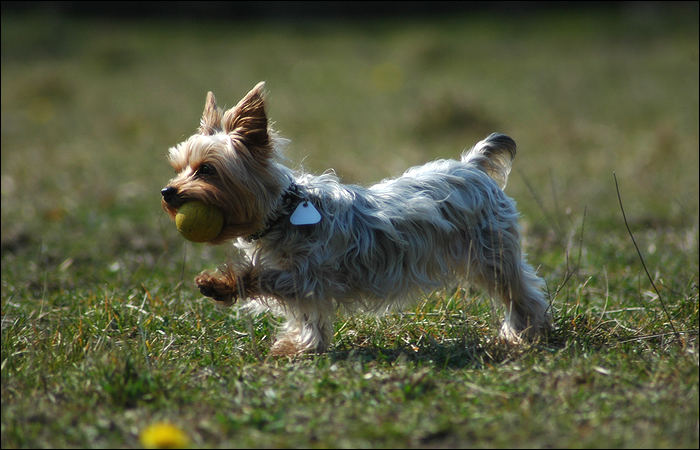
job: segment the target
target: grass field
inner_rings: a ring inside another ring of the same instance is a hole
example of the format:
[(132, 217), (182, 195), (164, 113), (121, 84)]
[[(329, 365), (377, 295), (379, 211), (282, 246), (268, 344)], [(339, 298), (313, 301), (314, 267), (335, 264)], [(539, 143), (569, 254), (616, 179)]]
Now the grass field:
[[(148, 425), (165, 420), (182, 429), (193, 447), (698, 447), (698, 108), (698, 5), (690, 4), (659, 7), (632, 6), (510, 14), (482, 12), (442, 18), (345, 22), (297, 21), (112, 20), (2, 11), (2, 366), (2, 448), (140, 447), (139, 435)], [(281, 134), (293, 140), (286, 153), (291, 165), (318, 172), (333, 166), (344, 181), (366, 184), (434, 158), (452, 157), (496, 129), (514, 137), (520, 146), (506, 193), (518, 201), (529, 259), (546, 281), (555, 321), (554, 331), (539, 343), (514, 349), (494, 340), (503, 313), (484, 294), (467, 286), (438, 292), (407, 311), (386, 316), (339, 316), (334, 344), (327, 354), (290, 359), (268, 356), (276, 320), (268, 315), (252, 317), (217, 307), (198, 294), (193, 276), (236, 256), (229, 246), (212, 247), (184, 242), (160, 207), (160, 189), (172, 175), (166, 150), (196, 129), (207, 90), (214, 91), (220, 104), (231, 106), (260, 79), (268, 81), (268, 112)], [(623, 221), (612, 173), (616, 174), (626, 215), (651, 277), (651, 284)]]

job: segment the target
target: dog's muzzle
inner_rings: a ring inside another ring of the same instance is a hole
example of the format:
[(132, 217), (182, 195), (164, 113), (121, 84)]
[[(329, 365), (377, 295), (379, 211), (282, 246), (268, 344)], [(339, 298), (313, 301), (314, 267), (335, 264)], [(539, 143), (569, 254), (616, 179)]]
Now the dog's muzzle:
[(178, 193), (177, 189), (173, 187), (169, 186), (161, 190), (162, 197), (167, 204), (173, 207), (177, 207), (181, 206), (183, 202)]

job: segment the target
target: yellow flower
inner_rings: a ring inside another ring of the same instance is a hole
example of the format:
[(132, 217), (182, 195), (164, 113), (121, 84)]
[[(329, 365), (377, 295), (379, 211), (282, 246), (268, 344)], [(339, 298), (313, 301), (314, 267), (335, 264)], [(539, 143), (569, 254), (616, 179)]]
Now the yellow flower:
[(141, 443), (145, 448), (162, 449), (184, 448), (189, 446), (189, 440), (186, 434), (181, 429), (171, 424), (162, 422), (153, 424), (147, 427), (141, 432), (140, 437)]

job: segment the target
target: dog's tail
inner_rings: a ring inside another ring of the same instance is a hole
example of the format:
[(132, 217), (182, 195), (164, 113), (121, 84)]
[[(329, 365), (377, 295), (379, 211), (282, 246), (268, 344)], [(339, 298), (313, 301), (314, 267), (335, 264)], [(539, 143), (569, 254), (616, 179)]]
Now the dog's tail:
[(463, 153), (461, 158), (463, 162), (471, 164), (477, 167), (490, 176), (493, 180), (497, 182), (501, 189), (505, 189), (507, 181), (516, 152), (516, 144), (514, 140), (506, 135), (498, 133), (493, 133), (485, 139), (479, 142), (467, 152)]

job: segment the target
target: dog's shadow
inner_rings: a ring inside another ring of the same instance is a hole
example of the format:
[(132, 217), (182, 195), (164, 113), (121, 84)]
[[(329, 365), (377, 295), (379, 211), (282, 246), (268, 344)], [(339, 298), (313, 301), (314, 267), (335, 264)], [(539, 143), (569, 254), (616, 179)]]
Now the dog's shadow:
[(548, 330), (536, 342), (524, 342), (520, 344), (510, 344), (496, 337), (470, 336), (445, 342), (430, 339), (418, 347), (407, 344), (398, 344), (391, 347), (385, 347), (369, 344), (359, 347), (350, 347), (350, 344), (339, 344), (336, 348), (332, 348), (327, 354), (331, 361), (358, 361), (363, 363), (378, 362), (394, 365), (403, 362), (411, 362), (422, 365), (429, 365), (437, 368), (454, 369), (480, 369), (491, 366), (505, 364), (525, 357), (529, 354), (544, 352), (550, 354), (564, 349), (569, 346), (574, 345), (596, 348), (604, 347), (609, 340), (599, 336), (578, 334), (567, 326), (556, 326), (552, 329)]
[(514, 358), (524, 350), (502, 343), (482, 342), (478, 340), (459, 340), (448, 342), (440, 342), (434, 341), (418, 347), (407, 345), (397, 345), (392, 347), (367, 346), (356, 348), (341, 348), (331, 349), (326, 355), (333, 361), (358, 361), (362, 363), (378, 362), (393, 365), (405, 362), (410, 362), (422, 365), (429, 365), (437, 368), (454, 369), (470, 368), (479, 369), (491, 365), (503, 363)]

